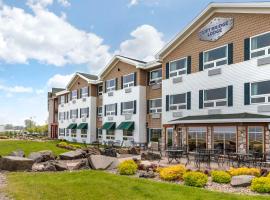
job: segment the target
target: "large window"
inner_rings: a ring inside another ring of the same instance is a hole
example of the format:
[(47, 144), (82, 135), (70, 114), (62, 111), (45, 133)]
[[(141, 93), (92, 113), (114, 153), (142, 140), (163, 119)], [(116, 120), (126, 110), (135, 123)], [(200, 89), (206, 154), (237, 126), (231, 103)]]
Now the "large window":
[(204, 60), (203, 58), (204, 64), (204, 69), (220, 66), (225, 65), (228, 63), (228, 49), (227, 45), (225, 46), (224, 46), (217, 48), (204, 52)]
[(161, 69), (157, 69), (150, 72), (150, 78), (149, 83), (150, 85), (153, 84), (161, 83), (162, 79), (162, 69), (160, 68)]
[(73, 90), (71, 93), (72, 100), (73, 99), (77, 99), (77, 90)]
[(65, 112), (59, 112), (59, 120), (64, 120), (65, 118)]
[(80, 114), (81, 118), (83, 117), (84, 119), (85, 117), (88, 118), (89, 116), (89, 107), (85, 108), (81, 108), (80, 110)]
[(71, 137), (75, 138), (77, 136), (76, 133), (76, 129), (71, 129)]
[(115, 89), (115, 81), (116, 83), (115, 79), (110, 79), (112, 80), (107, 80), (106, 83), (106, 91), (108, 92), (116, 90)]
[(123, 102), (122, 105), (122, 114), (132, 114), (134, 110), (134, 101), (129, 101), (127, 102)]
[(251, 103), (263, 103), (270, 102), (270, 81), (263, 81), (261, 82), (251, 83)]
[(171, 148), (173, 145), (173, 128), (168, 128), (167, 131), (167, 141), (166, 142), (167, 148)]
[(173, 77), (180, 76), (187, 73), (187, 58), (183, 58), (175, 61), (171, 61), (170, 64), (170, 73), (169, 71), (170, 77)]
[(88, 95), (88, 87), (85, 87), (81, 88), (81, 97), (87, 97)]
[(134, 86), (134, 73), (124, 76), (123, 77), (123, 88), (126, 88)]
[(70, 110), (70, 118), (73, 119), (78, 118), (78, 109), (73, 109), (75, 110)]
[(227, 87), (222, 87), (224, 88), (218, 88), (214, 89), (204, 90), (204, 106), (205, 108), (210, 107), (216, 107), (227, 106)]
[(218, 150), (222, 153), (227, 154), (225, 153), (236, 152), (236, 127), (214, 127), (213, 130), (213, 135), (214, 135), (213, 139), (213, 143), (214, 149)]
[(123, 140), (128, 140), (133, 139), (133, 131), (123, 130)]
[(184, 93), (182, 94), (171, 95), (170, 98), (170, 107), (169, 105), (170, 110), (179, 110), (186, 109), (187, 107), (187, 100), (186, 95), (187, 97), (186, 93)]
[(161, 138), (162, 129), (149, 129), (148, 141), (151, 142), (159, 142), (159, 141)]
[(61, 95), (63, 96), (60, 96), (60, 104), (64, 104), (65, 102), (65, 95)]
[(97, 130), (97, 137), (100, 142), (103, 138), (103, 135), (102, 130), (103, 129), (99, 128)]
[(65, 128), (59, 128), (59, 136), (65, 136)]
[(87, 129), (81, 129), (81, 138), (87, 138)]
[(206, 149), (206, 133), (207, 129), (203, 127), (192, 127), (188, 128), (188, 145), (189, 151), (196, 151), (200, 149)]
[(264, 128), (262, 127), (248, 127), (248, 140), (249, 144), (248, 149), (250, 153), (256, 152), (258, 153), (262, 153), (263, 151), (263, 142)]
[(259, 57), (269, 55), (270, 53), (270, 33), (265, 33), (251, 38), (251, 49), (250, 53), (251, 58)]
[(99, 85), (98, 88), (98, 94), (100, 97), (103, 93), (103, 85)]
[(114, 140), (115, 138), (115, 131), (113, 130), (107, 130), (106, 133), (106, 139), (109, 140)]
[(99, 116), (97, 117), (102, 117), (102, 107), (98, 107), (97, 111), (98, 111), (97, 115)]
[(116, 114), (115, 109), (115, 104), (108, 104), (110, 105), (106, 105), (106, 116), (115, 115)]
[(162, 111), (162, 100), (161, 98), (159, 99), (155, 99), (149, 100), (149, 112), (152, 113), (161, 113)]

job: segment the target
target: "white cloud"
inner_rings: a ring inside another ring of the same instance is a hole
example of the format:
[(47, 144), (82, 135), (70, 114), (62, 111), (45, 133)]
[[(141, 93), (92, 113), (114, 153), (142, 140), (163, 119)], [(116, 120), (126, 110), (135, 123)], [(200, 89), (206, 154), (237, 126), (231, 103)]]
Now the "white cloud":
[(129, 5), (128, 3), (128, 7), (130, 7), (134, 6), (138, 4), (139, 0), (130, 0)]
[(53, 0), (27, 0), (27, 5), (34, 9), (39, 9), (46, 8), (48, 6), (53, 4)]
[(149, 7), (157, 6), (161, 3), (158, 2), (161, 0), (129, 0), (128, 7), (137, 6), (135, 5), (142, 4)]
[(131, 32), (131, 36), (134, 38), (125, 41), (120, 44), (120, 50), (115, 52), (118, 54), (139, 59), (146, 60), (144, 61), (149, 61), (154, 59), (154, 55), (163, 47), (165, 43), (162, 39), (163, 35), (160, 31), (159, 33), (156, 28), (152, 26), (148, 25), (142, 25), (137, 28), (133, 31)]
[(69, 81), (70, 81), (74, 74), (65, 75), (57, 74), (56, 74), (47, 81), (47, 87), (50, 89), (54, 87), (57, 88), (65, 88), (67, 85)]
[(72, 4), (67, 0), (58, 0), (58, 4), (59, 2), (62, 6), (67, 7), (68, 7)]
[(10, 95), (10, 93), (32, 93), (33, 91), (34, 90), (30, 87), (19, 86), (15, 86), (11, 87), (3, 85), (0, 85), (0, 91), (3, 91), (9, 93), (9, 97)]

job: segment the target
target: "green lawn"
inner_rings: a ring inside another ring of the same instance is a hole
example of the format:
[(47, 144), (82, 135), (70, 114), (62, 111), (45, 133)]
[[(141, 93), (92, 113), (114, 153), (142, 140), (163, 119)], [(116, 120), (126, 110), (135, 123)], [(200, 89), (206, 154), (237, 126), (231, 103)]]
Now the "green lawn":
[(16, 150), (20, 149), (24, 151), (26, 155), (29, 155), (29, 153), (44, 150), (51, 150), (57, 155), (61, 153), (66, 152), (67, 150), (60, 148), (56, 147), (56, 143), (57, 145), (58, 141), (50, 141), (42, 142), (34, 141), (16, 140), (0, 140), (0, 155), (7, 155), (13, 151)]
[(52, 173), (12, 173), (8, 174), (8, 185), (6, 189), (9, 194), (16, 200), (56, 200), (90, 200), (146, 200), (144, 199), (162, 200), (166, 199), (171, 200), (212, 200), (216, 199), (221, 200), (258, 200), (269, 199), (269, 197), (247, 196), (241, 195), (234, 195), (207, 191), (207, 190), (183, 186), (175, 184), (163, 183), (146, 180), (130, 177), (120, 176), (106, 173), (106, 172), (87, 170), (89, 171)]

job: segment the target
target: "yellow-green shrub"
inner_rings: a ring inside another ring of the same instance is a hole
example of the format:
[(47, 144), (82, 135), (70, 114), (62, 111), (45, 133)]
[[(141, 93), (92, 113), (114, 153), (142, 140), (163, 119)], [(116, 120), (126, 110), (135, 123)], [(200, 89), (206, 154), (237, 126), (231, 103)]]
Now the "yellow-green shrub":
[(122, 175), (131, 175), (135, 174), (138, 168), (138, 165), (132, 160), (127, 160), (123, 162), (118, 165), (118, 172)]
[(183, 176), (183, 175), (186, 171), (186, 169), (184, 165), (173, 165), (175, 166), (171, 166), (163, 168), (159, 168), (158, 170), (160, 177), (163, 180), (170, 181), (181, 180)]
[(64, 147), (68, 146), (69, 145), (65, 142), (59, 142), (57, 145), (61, 147), (61, 146)]
[(245, 175), (249, 175), (258, 176), (256, 177), (260, 176), (260, 169), (252, 168), (243, 167), (241, 168), (230, 168), (229, 172), (232, 176)]
[(261, 193), (270, 193), (270, 178), (268, 177), (262, 177), (258, 178), (254, 178), (252, 181), (251, 186), (251, 190), (254, 191)]
[(228, 173), (224, 171), (212, 171), (211, 173), (212, 181), (218, 183), (229, 183), (231, 180), (231, 175)]
[(185, 173), (183, 177), (184, 179), (184, 184), (188, 186), (200, 187), (204, 187), (206, 184), (208, 180), (208, 179), (207, 175), (201, 172), (188, 172), (186, 173)]

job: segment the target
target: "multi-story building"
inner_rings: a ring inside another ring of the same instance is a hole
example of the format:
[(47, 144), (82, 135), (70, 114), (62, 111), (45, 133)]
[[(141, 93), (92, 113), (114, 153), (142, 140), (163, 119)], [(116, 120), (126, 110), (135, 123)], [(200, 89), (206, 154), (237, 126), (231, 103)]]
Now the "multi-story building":
[[(270, 3), (212, 3), (201, 13), (180, 33), (159, 52), (156, 57), (157, 61), (145, 62), (121, 56), (115, 56), (104, 69), (99, 78), (84, 80), (97, 91), (93, 96), (94, 102), (90, 102), (84, 106), (96, 107), (96, 112), (90, 109), (91, 116), (96, 113), (91, 122), (88, 126), (95, 126), (96, 131), (91, 133), (91, 138), (88, 142), (98, 139), (103, 141), (112, 140), (124, 141), (128, 145), (130, 141), (139, 142), (145, 142), (161, 140), (163, 150), (173, 145), (188, 147), (188, 151), (194, 151), (199, 148), (218, 149), (224, 152), (270, 151), (270, 138), (269, 134), (270, 122), (270, 22)], [(77, 81), (72, 81), (68, 86), (66, 91), (59, 93), (63, 96), (71, 95)], [(72, 110), (74, 105), (69, 101), (64, 112)], [(70, 120), (65, 125), (60, 123), (59, 128), (70, 129)], [(76, 76), (84, 79), (82, 75), (76, 74)], [(60, 103), (59, 110), (59, 116), (62, 109)]]

